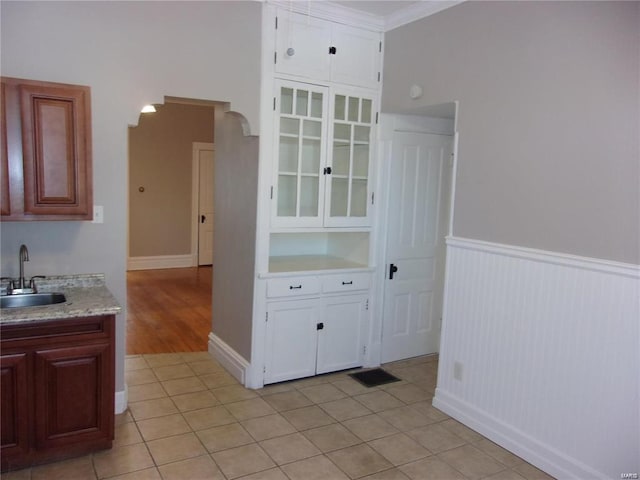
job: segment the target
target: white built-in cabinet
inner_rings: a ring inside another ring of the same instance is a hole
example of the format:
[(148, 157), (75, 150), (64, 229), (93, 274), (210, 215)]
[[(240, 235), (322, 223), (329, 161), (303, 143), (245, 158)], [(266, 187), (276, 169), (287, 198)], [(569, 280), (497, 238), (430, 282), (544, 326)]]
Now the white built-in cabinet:
[[(273, 97), (269, 103), (263, 102), (263, 115), (272, 143), (264, 158), (270, 167), (263, 171), (271, 176), (263, 185), (270, 200), (258, 221), (264, 228), (258, 238), (269, 258), (260, 257), (252, 353), (253, 377), (248, 383), (257, 386), (362, 366), (365, 362), (369, 331), (369, 304), (373, 272), (370, 248), (374, 202), (374, 149), (379, 105), (382, 40), (381, 29), (360, 27), (333, 22), (320, 15), (304, 15), (297, 3), (288, 8), (268, 7), (275, 30), (263, 34), (266, 42), (273, 45), (273, 64), (264, 71)], [(265, 116), (268, 107), (272, 117)]]
[(375, 89), (379, 87), (381, 72), (381, 54), (382, 50), (381, 33), (369, 30), (340, 24), (306, 15), (280, 9), (275, 21), (276, 29), (276, 50), (274, 58), (276, 73), (290, 75), (316, 81), (323, 81)]
[(361, 273), (344, 273), (319, 276), (307, 276), (270, 279), (267, 283), (267, 297), (271, 300), (267, 306), (266, 325), (264, 383), (266, 384), (361, 366), (365, 352), (367, 326), (369, 274)]
[(272, 227), (355, 227), (370, 225), (370, 206), (373, 201), (371, 193), (370, 173), (372, 135), (376, 112), (376, 105), (373, 92), (341, 87), (327, 87), (304, 83), (278, 80), (274, 97), (275, 153), (275, 164), (272, 195), (275, 202), (271, 220)]

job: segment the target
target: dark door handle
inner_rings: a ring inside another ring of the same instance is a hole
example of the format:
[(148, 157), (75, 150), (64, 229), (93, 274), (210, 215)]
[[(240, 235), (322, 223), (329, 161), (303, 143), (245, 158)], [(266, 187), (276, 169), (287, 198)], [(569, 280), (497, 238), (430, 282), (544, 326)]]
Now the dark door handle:
[(337, 53), (337, 48), (334, 46), (330, 46), (329, 49), (329, 54), (334, 55)]
[(394, 275), (398, 270), (398, 268), (396, 265), (392, 264), (390, 264), (389, 275), (389, 279), (392, 280)]
[(318, 323), (317, 326), (317, 330), (322, 330), (324, 328), (324, 324), (322, 323)]
[(202, 222), (200, 223), (205, 223), (206, 217), (205, 215), (201, 215), (200, 221)]

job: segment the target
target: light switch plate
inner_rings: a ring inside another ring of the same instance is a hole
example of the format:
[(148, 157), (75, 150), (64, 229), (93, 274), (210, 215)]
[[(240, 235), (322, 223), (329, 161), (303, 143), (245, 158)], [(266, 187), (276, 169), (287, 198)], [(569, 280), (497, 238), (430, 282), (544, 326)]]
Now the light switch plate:
[(93, 218), (92, 223), (102, 224), (104, 221), (104, 217), (103, 206), (94, 205), (93, 208)]

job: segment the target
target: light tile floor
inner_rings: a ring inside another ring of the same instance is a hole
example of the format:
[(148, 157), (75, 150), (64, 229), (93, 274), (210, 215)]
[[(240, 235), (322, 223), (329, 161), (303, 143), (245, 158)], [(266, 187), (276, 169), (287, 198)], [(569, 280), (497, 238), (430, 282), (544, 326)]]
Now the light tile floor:
[(129, 410), (117, 416), (114, 446), (109, 450), (66, 461), (26, 469), (2, 475), (3, 480), (89, 480), (94, 479), (233, 480), (315, 480), (369, 479), (408, 480), (474, 480), (484, 478), (494, 480), (550, 480), (549, 476), (431, 406), (437, 371), (437, 357), (427, 356), (384, 365), (385, 369), (403, 380), (375, 388), (366, 388), (342, 372), (268, 386), (259, 390), (246, 390), (205, 352), (195, 353), (127, 356), (125, 370), (129, 393)]

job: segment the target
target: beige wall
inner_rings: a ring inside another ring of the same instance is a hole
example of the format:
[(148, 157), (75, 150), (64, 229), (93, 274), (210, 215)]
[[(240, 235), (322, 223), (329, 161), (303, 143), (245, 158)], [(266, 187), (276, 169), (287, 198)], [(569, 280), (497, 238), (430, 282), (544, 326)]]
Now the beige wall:
[[(386, 33), (382, 111), (412, 113), (427, 105), (459, 100), (459, 159), (453, 232), (457, 236), (624, 262), (640, 263), (639, 113), (640, 109), (640, 2), (563, 2), (468, 2)], [(415, 102), (408, 95), (412, 83), (424, 86), (424, 96)]]
[[(129, 253), (130, 257), (172, 255), (187, 255), (191, 253), (192, 193), (192, 142), (214, 142), (214, 107), (168, 103), (157, 106), (157, 112), (152, 114), (141, 114), (138, 126), (129, 129)], [(140, 187), (144, 187), (144, 192), (139, 191)]]

